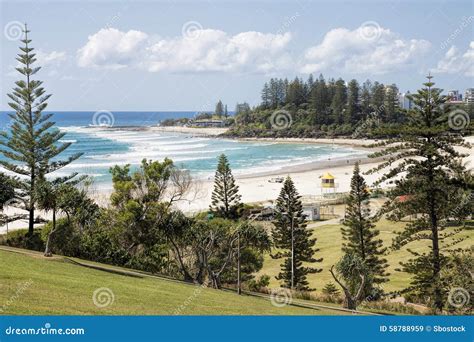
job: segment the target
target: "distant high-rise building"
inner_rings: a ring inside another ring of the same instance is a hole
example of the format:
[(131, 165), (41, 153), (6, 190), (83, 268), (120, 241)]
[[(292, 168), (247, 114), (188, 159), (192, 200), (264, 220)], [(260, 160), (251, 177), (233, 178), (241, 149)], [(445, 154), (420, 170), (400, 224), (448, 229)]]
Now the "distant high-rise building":
[(469, 88), (465, 90), (464, 101), (469, 104), (470, 104), (474, 103), (474, 88)]
[(410, 99), (409, 99), (408, 95), (410, 95), (410, 92), (408, 91), (405, 93), (400, 93), (398, 94), (398, 98), (399, 106), (403, 109), (412, 109), (414, 105), (412, 100)]
[(457, 90), (451, 90), (449, 91), (448, 92), (448, 102), (458, 102), (462, 101), (462, 94)]

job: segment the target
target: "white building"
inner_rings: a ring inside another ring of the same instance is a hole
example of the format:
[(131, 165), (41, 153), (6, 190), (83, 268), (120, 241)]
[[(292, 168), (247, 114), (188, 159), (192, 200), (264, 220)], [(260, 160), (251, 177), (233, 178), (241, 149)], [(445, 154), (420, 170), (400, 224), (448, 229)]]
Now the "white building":
[(470, 104), (474, 103), (474, 88), (469, 88), (465, 90), (464, 101), (469, 104)]
[(410, 92), (408, 91), (405, 93), (399, 93), (398, 95), (398, 99), (400, 108), (405, 109), (412, 109), (414, 106), (413, 101), (408, 98), (408, 95), (410, 95)]
[(319, 220), (320, 218), (320, 205), (318, 204), (312, 204), (314, 205), (306, 204), (308, 205), (303, 205), (303, 215), (305, 215), (307, 220), (312, 221)]

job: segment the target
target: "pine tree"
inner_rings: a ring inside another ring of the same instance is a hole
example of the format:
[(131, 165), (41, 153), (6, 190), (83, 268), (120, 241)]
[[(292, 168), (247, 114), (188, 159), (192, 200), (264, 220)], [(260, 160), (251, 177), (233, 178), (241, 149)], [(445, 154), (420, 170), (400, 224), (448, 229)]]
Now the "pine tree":
[(284, 251), (271, 256), (275, 259), (286, 258), (281, 265), (281, 271), (275, 279), (283, 281), (283, 286), (289, 288), (304, 291), (312, 291), (309, 287), (306, 278), (307, 274), (320, 272), (323, 270), (307, 266), (303, 266), (303, 263), (314, 263), (321, 262), (323, 258), (315, 260), (314, 255), (319, 250), (314, 248), (317, 239), (311, 238), (312, 232), (306, 228), (306, 220), (304, 215), (301, 201), (293, 182), (289, 176), (284, 183), (281, 191), (276, 203), (276, 214), (275, 227), (272, 233), (275, 247)]
[(330, 282), (327, 283), (326, 283), (322, 290), (322, 293), (331, 298), (336, 297), (341, 293), (334, 283)]
[[(8, 159), (0, 161), (0, 163), (4, 168), (20, 176), (19, 185), (19, 194), (25, 204), (25, 209), (29, 211), (29, 222), (28, 229), (29, 235), (33, 234), (34, 224), (35, 204), (34, 195), (37, 178), (49, 174), (62, 168), (81, 156), (81, 153), (71, 155), (66, 160), (58, 160), (57, 157), (69, 147), (72, 143), (59, 143), (65, 134), (54, 128), (55, 123), (49, 120), (53, 114), (44, 114), (43, 112), (47, 106), (47, 101), (51, 95), (46, 95), (41, 81), (31, 79), (41, 68), (33, 66), (36, 60), (34, 50), (30, 46), (31, 40), (27, 38), (29, 31), (25, 24), (24, 37), (21, 41), (24, 45), (16, 60), (22, 65), (15, 69), (25, 78), (16, 82), (13, 91), (8, 95), (10, 99), (9, 105), (16, 113), (9, 116), (12, 120), (11, 131), (0, 133), (0, 152)], [(67, 177), (72, 180), (78, 173), (74, 173)]]
[(345, 84), (344, 80), (340, 79), (335, 82), (334, 87), (334, 95), (332, 99), (331, 108), (333, 119), (333, 123), (339, 124), (343, 124), (344, 112), (345, 107), (347, 100), (347, 88)]
[(347, 108), (344, 117), (344, 123), (354, 124), (360, 120), (360, 108), (359, 99), (360, 101), (359, 94), (359, 86), (358, 81), (354, 79), (349, 82), (348, 87), (348, 91)]
[(384, 102), (385, 116), (385, 122), (395, 122), (399, 121), (399, 113), (400, 107), (399, 109), (398, 93), (398, 89), (395, 84), (386, 87), (385, 94)]
[(262, 101), (261, 105), (265, 108), (267, 108), (269, 107), (271, 103), (271, 99), (270, 90), (268, 83), (266, 82), (261, 92), (261, 97)]
[[(386, 251), (386, 247), (384, 249), (382, 240), (378, 238), (380, 232), (375, 229), (374, 218), (372, 217), (369, 205), (369, 195), (366, 182), (360, 173), (359, 164), (356, 163), (351, 181), (351, 189), (347, 201), (347, 207), (342, 229), (343, 243), (342, 249), (344, 253), (353, 253), (359, 256), (366, 264), (371, 273), (371, 279), (374, 284), (379, 284), (388, 281), (388, 275), (385, 271), (388, 266), (386, 259), (382, 258)], [(366, 282), (367, 287), (365, 293), (367, 294), (372, 290), (370, 282)]]
[(360, 104), (361, 114), (364, 119), (368, 117), (371, 112), (371, 100), (372, 84), (370, 80), (366, 80), (363, 84), (360, 98), (361, 102)]
[(219, 158), (217, 169), (215, 174), (214, 187), (211, 199), (212, 199), (212, 203), (210, 207), (211, 211), (217, 214), (218, 216), (230, 219), (234, 219), (238, 217), (239, 212), (238, 212), (241, 207), (239, 188), (236, 184), (227, 158), (224, 154), (221, 154)]
[(387, 168), (391, 168), (377, 181), (396, 185), (389, 193), (389, 200), (384, 210), (391, 213), (390, 218), (399, 221), (408, 216), (415, 217), (393, 241), (393, 248), (398, 249), (415, 241), (427, 244), (430, 249), (428, 253), (424, 253), (412, 251), (413, 258), (406, 262), (401, 263), (403, 271), (413, 274), (411, 286), (404, 291), (429, 299), (434, 308), (440, 313), (447, 300), (447, 290), (451, 285), (442, 280), (442, 272), (447, 266), (447, 257), (442, 253), (463, 239), (454, 236), (462, 230), (462, 227), (446, 229), (446, 221), (454, 219), (459, 222), (470, 213), (463, 208), (471, 204), (469, 198), (473, 189), (472, 174), (463, 166), (462, 159), (468, 155), (456, 151), (455, 146), (470, 148), (469, 144), (464, 141), (459, 131), (455, 132), (449, 129), (449, 112), (452, 108), (446, 104), (446, 97), (441, 95), (442, 89), (433, 88), (432, 76), (428, 76), (428, 80), (420, 90), (411, 96), (416, 107), (407, 113), (407, 123), (384, 133), (394, 137), (377, 145), (385, 147), (382, 151), (372, 154), (372, 157), (384, 156), (388, 159), (369, 172), (374, 172)]
[(383, 111), (385, 92), (385, 87), (384, 85), (379, 83), (380, 82), (374, 82), (373, 86), (371, 90), (371, 104), (374, 110), (378, 113), (382, 113)]

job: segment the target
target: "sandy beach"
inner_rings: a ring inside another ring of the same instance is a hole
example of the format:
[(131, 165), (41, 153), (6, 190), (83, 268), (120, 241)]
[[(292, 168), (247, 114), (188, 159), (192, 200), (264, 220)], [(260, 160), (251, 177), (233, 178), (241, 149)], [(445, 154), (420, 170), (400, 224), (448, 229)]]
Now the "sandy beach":
[[(326, 172), (331, 173), (335, 178), (336, 187), (334, 192), (347, 193), (350, 188), (350, 181), (354, 165), (358, 160), (361, 165), (361, 170), (365, 173), (376, 166), (382, 159), (373, 159), (358, 155), (354, 157), (337, 158), (287, 167), (274, 171), (242, 176), (236, 176), (236, 181), (239, 186), (243, 202), (248, 203), (273, 201), (277, 198), (281, 187), (280, 183), (269, 182), (270, 178), (291, 176), (300, 194), (306, 197), (322, 196), (321, 181), (319, 177)], [(196, 190), (188, 199), (177, 204), (178, 208), (188, 213), (206, 210), (211, 202), (211, 198), (213, 187), (213, 178), (196, 181)], [(281, 139), (271, 140), (284, 143), (295, 142), (303, 142), (317, 144), (326, 144), (331, 143), (367, 149), (367, 154), (376, 151), (366, 146), (375, 141), (366, 140), (340, 139)], [(152, 130), (211, 136), (221, 135), (223, 129), (217, 128), (194, 128), (178, 127), (180, 131), (175, 131), (176, 127), (153, 127)], [(107, 206), (111, 189), (96, 188), (91, 190), (91, 196), (102, 206)], [(375, 173), (364, 175), (370, 187), (384, 172), (380, 171)], [(474, 162), (474, 155), (471, 149), (459, 149), (469, 155), (464, 160), (471, 169)], [(25, 221), (10, 222), (9, 230), (23, 228), (27, 225)], [(7, 208), (7, 213), (11, 215), (19, 211), (13, 208)], [(465, 138), (467, 142), (474, 144), (474, 136)], [(7, 230), (4, 225), (0, 230), (0, 234)], [(40, 213), (42, 217), (49, 218), (48, 214)]]

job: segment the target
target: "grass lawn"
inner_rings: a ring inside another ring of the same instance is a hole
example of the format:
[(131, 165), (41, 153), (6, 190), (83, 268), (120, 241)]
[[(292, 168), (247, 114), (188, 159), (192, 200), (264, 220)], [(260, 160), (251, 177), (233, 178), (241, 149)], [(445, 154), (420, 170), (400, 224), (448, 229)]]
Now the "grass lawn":
[[(203, 289), (197, 286), (161, 279), (149, 277), (142, 278), (116, 274), (73, 264), (60, 257), (56, 258), (45, 258), (38, 254), (31, 253), (27, 255), (15, 252), (0, 250), (0, 314), (56, 315), (54, 314), (83, 315), (172, 315), (181, 306), (180, 314), (187, 315), (335, 315), (343, 313), (327, 309), (307, 309), (293, 306), (275, 307), (267, 299), (244, 296), (239, 296), (234, 293), (211, 289)], [(112, 304), (103, 308), (95, 306), (92, 298), (95, 290), (103, 287), (111, 289), (115, 297)]]
[[(319, 292), (327, 282), (334, 282), (332, 277), (329, 271), (330, 267), (338, 261), (342, 254), (341, 249), (342, 239), (340, 230), (341, 224), (333, 224), (315, 227), (312, 235), (318, 239), (316, 245), (320, 250), (316, 255), (317, 258), (324, 257), (323, 262), (315, 265), (315, 267), (322, 268), (322, 272), (308, 275), (310, 286)], [(425, 240), (412, 243), (400, 250), (396, 251), (391, 251), (386, 257), (389, 264), (388, 271), (390, 274), (390, 281), (384, 284), (384, 288), (386, 292), (403, 289), (407, 286), (410, 281), (410, 277), (407, 273), (395, 271), (396, 268), (400, 268), (399, 262), (408, 260), (411, 256), (407, 249), (418, 251), (428, 250), (427, 248), (429, 241)], [(385, 219), (381, 219), (377, 224), (377, 228), (380, 232), (380, 237), (384, 242), (384, 246), (390, 246), (395, 233), (403, 229), (405, 223), (397, 223), (391, 222)], [(268, 254), (265, 258), (264, 267), (258, 274), (266, 274), (271, 276), (271, 282), (270, 284), (273, 288), (279, 284), (275, 277), (280, 271), (280, 265), (283, 259), (274, 260)], [(461, 233), (456, 237), (466, 236), (469, 238), (451, 248), (467, 248), (471, 246), (474, 236), (474, 230), (470, 229)]]

